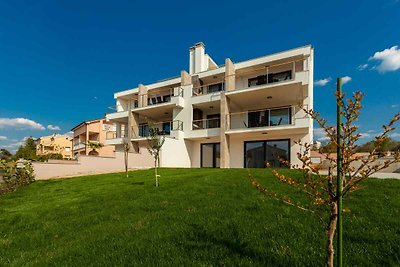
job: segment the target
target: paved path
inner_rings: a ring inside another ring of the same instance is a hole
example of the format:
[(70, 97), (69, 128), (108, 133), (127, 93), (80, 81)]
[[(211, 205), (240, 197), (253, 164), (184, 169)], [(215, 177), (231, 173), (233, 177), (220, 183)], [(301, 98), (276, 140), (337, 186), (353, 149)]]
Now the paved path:
[[(400, 179), (400, 173), (376, 173), (372, 175), (371, 174), (370, 178), (389, 179)], [(321, 174), (327, 175), (328, 173), (328, 171), (321, 171)]]

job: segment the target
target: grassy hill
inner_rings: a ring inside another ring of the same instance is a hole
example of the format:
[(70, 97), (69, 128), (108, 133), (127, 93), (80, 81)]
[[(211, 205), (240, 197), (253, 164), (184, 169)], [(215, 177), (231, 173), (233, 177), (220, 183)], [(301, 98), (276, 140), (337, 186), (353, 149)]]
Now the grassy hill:
[[(154, 188), (153, 170), (130, 172), (130, 178), (125, 178), (123, 174), (109, 174), (48, 181), (38, 181), (13, 193), (0, 197), (0, 266), (19, 266), (23, 265), (42, 266), (97, 266), (148, 265), (169, 266), (216, 266), (249, 265), (288, 266), (324, 266), (324, 234), (321, 224), (310, 214), (265, 197), (250, 185), (246, 169), (161, 169), (161, 187)], [(352, 211), (344, 216), (344, 263), (348, 266), (390, 266), (400, 263), (400, 181), (372, 179), (364, 183), (364, 189), (356, 192), (345, 202), (345, 206)], [(279, 192), (289, 193), (291, 189), (276, 181), (268, 169), (250, 170), (262, 183)]]

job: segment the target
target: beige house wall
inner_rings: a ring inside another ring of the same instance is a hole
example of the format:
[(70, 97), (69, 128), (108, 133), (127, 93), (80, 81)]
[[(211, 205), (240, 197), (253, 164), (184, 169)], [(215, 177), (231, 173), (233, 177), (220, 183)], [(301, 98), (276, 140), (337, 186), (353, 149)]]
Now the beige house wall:
[[(61, 154), (64, 158), (72, 158), (72, 138), (66, 135), (52, 135), (50, 136), (46, 136), (39, 138), (38, 143), (36, 149), (36, 154), (39, 155), (57, 154)], [(51, 147), (54, 149), (50, 150), (46, 150), (45, 147)]]
[[(115, 149), (115, 145), (105, 145), (107, 137), (107, 131), (103, 130), (103, 125), (112, 123), (107, 123), (105, 119), (97, 120), (86, 122), (77, 128), (73, 130), (74, 142), (79, 138), (81, 142), (96, 141), (104, 145), (102, 148), (96, 149), (98, 156), (105, 157), (110, 157), (114, 156)], [(83, 149), (74, 150), (74, 155), (78, 154), (81, 155), (88, 155), (93, 150), (86, 146)]]

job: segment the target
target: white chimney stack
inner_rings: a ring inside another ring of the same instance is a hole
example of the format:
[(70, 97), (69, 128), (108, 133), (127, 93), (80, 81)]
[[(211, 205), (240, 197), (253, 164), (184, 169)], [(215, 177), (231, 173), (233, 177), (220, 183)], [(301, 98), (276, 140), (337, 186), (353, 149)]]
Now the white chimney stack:
[(194, 46), (190, 48), (190, 59), (189, 72), (190, 74), (197, 73), (208, 70), (208, 63), (207, 56), (205, 53), (205, 46), (202, 42), (198, 42)]

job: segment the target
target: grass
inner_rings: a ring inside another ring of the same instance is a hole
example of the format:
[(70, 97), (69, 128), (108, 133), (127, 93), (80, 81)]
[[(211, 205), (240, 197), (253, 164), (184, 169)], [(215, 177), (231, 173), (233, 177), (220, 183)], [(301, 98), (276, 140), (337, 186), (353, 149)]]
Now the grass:
[[(161, 169), (161, 186), (155, 189), (153, 170), (130, 172), (130, 178), (125, 178), (123, 174), (109, 174), (48, 181), (38, 181), (13, 193), (0, 197), (0, 266), (120, 266), (124, 265), (169, 266), (258, 266), (324, 266), (324, 253), (325, 243), (323, 230), (317, 219), (310, 214), (265, 197), (250, 185), (245, 169), (222, 170), (218, 169)], [(395, 266), (400, 262), (400, 211), (400, 181), (372, 179), (364, 183), (364, 189), (354, 193), (344, 204), (352, 211), (344, 216), (344, 262), (346, 266)], [(275, 180), (268, 169), (258, 169), (251, 172), (258, 180), (276, 191), (287, 193), (289, 189)]]

